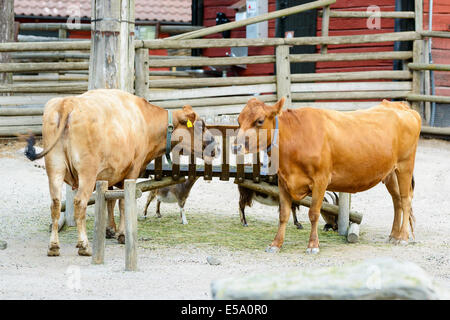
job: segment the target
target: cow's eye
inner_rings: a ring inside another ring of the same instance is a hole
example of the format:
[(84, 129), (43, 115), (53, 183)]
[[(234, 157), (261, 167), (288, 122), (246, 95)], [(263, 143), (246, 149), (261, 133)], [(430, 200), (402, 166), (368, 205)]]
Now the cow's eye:
[(256, 121), (256, 125), (258, 126), (262, 126), (264, 122), (264, 119), (260, 119)]

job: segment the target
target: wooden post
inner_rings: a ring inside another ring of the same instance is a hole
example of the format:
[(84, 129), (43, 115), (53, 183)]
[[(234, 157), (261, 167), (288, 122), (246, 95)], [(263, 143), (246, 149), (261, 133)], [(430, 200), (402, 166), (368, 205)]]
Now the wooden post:
[(136, 199), (136, 180), (126, 179), (124, 183), (125, 212), (125, 269), (128, 271), (137, 271), (137, 222)]
[(97, 181), (96, 185), (95, 204), (95, 213), (94, 232), (93, 247), (92, 264), (103, 264), (104, 262), (105, 241), (106, 233), (107, 211), (106, 200), (104, 195), (108, 188), (108, 181)]
[(415, 31), (418, 32), (422, 32), (423, 30), (423, 0), (415, 0)]
[(339, 195), (339, 204), (338, 227), (338, 231), (340, 235), (342, 235), (347, 236), (349, 224), (350, 202), (350, 194), (342, 192), (340, 192)]
[[(14, 42), (14, 33), (15, 29), (14, 20), (14, 0), (0, 0), (1, 7), (0, 8), (0, 43), (7, 42)], [(12, 84), (13, 80), (12, 73), (0, 73), (0, 85)], [(10, 53), (6, 52), (0, 52), (0, 63), (6, 63), (11, 61)], [(0, 93), (0, 95), (9, 95), (9, 93)]]
[(120, 61), (119, 68), (120, 66), (119, 88), (130, 93), (134, 93), (134, 54), (135, 56), (134, 40), (135, 14), (134, 16), (135, 0), (121, 0), (120, 35)]
[(137, 49), (135, 57), (135, 95), (145, 98), (147, 94), (149, 87), (149, 50), (145, 48), (143, 49)]
[(73, 188), (70, 185), (66, 184), (66, 197), (65, 218), (65, 223), (69, 226), (74, 226), (76, 225), (74, 217), (74, 206), (73, 202), (76, 191), (71, 189)]
[[(329, 28), (330, 10), (330, 6), (327, 6), (323, 8), (322, 21), (322, 37), (328, 37), (329, 32)], [(322, 45), (321, 46), (321, 53), (323, 54), (327, 53), (327, 46), (328, 45), (324, 44)]]
[[(102, 88), (118, 88), (131, 92), (133, 83), (134, 57), (134, 0), (114, 0), (110, 1), (104, 0), (92, 0), (92, 22), (90, 59), (89, 72), (89, 89)], [(129, 30), (133, 27), (133, 31)]]
[[(413, 62), (414, 64), (423, 62), (422, 61), (423, 53), (423, 40), (414, 40), (413, 45)], [(412, 93), (415, 94), (421, 94), (422, 82), (422, 72), (419, 70), (413, 70), (412, 87)], [(412, 108), (416, 111), (420, 113), (420, 101), (416, 101), (412, 102)]]
[(280, 45), (276, 47), (276, 69), (277, 91), (277, 98), (280, 99), (285, 96), (286, 100), (283, 108), (288, 108), (291, 104), (291, 86), (290, 65), (289, 50), (289, 46), (285, 45)]

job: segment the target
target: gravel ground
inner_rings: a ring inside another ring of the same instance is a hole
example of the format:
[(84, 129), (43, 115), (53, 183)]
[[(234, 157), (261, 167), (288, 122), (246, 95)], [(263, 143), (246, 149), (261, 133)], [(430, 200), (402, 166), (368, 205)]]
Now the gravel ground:
[[(450, 289), (450, 196), (450, 143), (436, 140), (420, 140), (415, 170), (416, 188), (413, 206), (416, 217), (416, 241), (405, 247), (387, 244), (386, 240), (391, 228), (393, 216), (392, 202), (384, 186), (380, 184), (369, 191), (352, 196), (352, 208), (364, 213), (360, 243), (337, 246), (330, 249), (324, 248), (319, 255), (312, 256), (304, 254), (305, 247), (298, 248), (298, 253), (266, 254), (264, 249), (268, 243), (261, 243), (261, 249), (254, 251), (233, 251), (181, 246), (168, 249), (139, 249), (139, 272), (124, 272), (124, 248), (108, 239), (104, 265), (91, 265), (91, 258), (78, 257), (75, 244), (61, 244), (61, 257), (46, 257), (46, 251), (49, 238), (48, 225), (50, 218), (47, 179), (45, 171), (19, 154), (20, 142), (0, 146), (0, 178), (2, 189), (0, 197), (0, 240), (7, 241), (7, 248), (0, 251), (0, 299), (210, 299), (210, 282), (215, 279), (267, 271), (281, 272), (294, 269), (339, 265), (364, 259), (385, 256), (414, 262), (422, 267), (442, 286)], [(199, 180), (193, 189), (185, 209), (188, 216), (200, 212), (237, 216), (238, 194), (235, 184), (216, 181), (209, 183)], [(278, 218), (277, 209), (256, 204), (247, 210), (248, 215), (276, 222)], [(221, 261), (221, 265), (208, 265), (207, 256), (213, 256)], [(302, 209), (298, 219), (303, 222), (307, 221), (306, 209)], [(176, 210), (176, 205), (165, 204), (163, 210)], [(138, 203), (139, 209), (143, 208), (145, 200), (143, 196)], [(152, 203), (150, 212), (154, 212), (156, 204)], [(210, 228), (221, 228), (218, 224)], [(293, 228), (286, 232), (296, 232)]]

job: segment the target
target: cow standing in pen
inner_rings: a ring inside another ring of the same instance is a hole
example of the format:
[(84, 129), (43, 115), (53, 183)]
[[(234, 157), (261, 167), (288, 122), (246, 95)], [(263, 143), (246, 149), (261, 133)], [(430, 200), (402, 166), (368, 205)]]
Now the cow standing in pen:
[[(278, 252), (284, 241), (285, 231), (293, 199), (298, 201), (310, 194), (313, 199), (308, 213), (311, 223), (311, 231), (306, 253), (319, 253), (318, 222), (322, 201), (326, 190), (351, 193), (366, 191), (382, 181), (391, 195), (394, 206), (394, 218), (389, 240), (397, 244), (408, 244), (409, 230), (414, 237), (414, 217), (411, 205), (414, 186), (413, 174), (416, 151), (420, 133), (421, 123), (420, 115), (403, 102), (391, 102), (384, 100), (380, 104), (368, 109), (349, 112), (309, 108), (282, 111), (285, 99), (283, 98), (274, 105), (268, 105), (253, 97), (240, 113), (238, 120), (239, 124), (238, 141), (245, 141), (239, 145), (245, 152), (254, 153), (260, 151), (260, 142), (254, 137), (260, 137), (260, 130), (267, 130), (265, 146), (271, 146), (273, 131), (278, 126), (279, 142), (274, 153), (278, 163), (278, 183), (280, 195), (280, 220), (277, 234), (267, 249), (268, 252)], [(254, 138), (245, 139), (249, 136)]]
[[(58, 221), (60, 214), (61, 189), (64, 181), (78, 191), (74, 198), (74, 212), (78, 233), (78, 255), (88, 256), (92, 254), (86, 232), (86, 209), (88, 200), (94, 190), (97, 179), (108, 181), (108, 186), (122, 187), (124, 179), (137, 179), (151, 160), (168, 152), (177, 145), (186, 151), (203, 153), (199, 150), (194, 150), (194, 131), (204, 135), (202, 149), (214, 144), (214, 139), (204, 126), (196, 126), (198, 116), (190, 106), (171, 112), (151, 104), (146, 100), (123, 91), (114, 89), (90, 90), (82, 95), (60, 98), (53, 98), (45, 106), (43, 118), (43, 139), (44, 149), (40, 154), (35, 153), (33, 136), (29, 137), (26, 155), (31, 161), (45, 156), (45, 165), (48, 177), (51, 200), (52, 231), (47, 255), (57, 257), (60, 253), (58, 234)], [(119, 229), (119, 236), (124, 234), (123, 200), (120, 200), (121, 218)], [(181, 141), (169, 138), (168, 130), (174, 135), (180, 136), (190, 135), (191, 140), (187, 137)]]

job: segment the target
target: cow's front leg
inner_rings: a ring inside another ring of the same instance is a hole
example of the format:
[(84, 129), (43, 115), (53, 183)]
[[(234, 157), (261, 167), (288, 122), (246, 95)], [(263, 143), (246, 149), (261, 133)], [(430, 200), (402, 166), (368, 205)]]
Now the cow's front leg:
[(279, 182), (280, 200), (279, 225), (277, 234), (274, 239), (270, 246), (266, 248), (266, 252), (274, 253), (279, 251), (284, 241), (287, 222), (288, 222), (290, 214), (292, 202), (292, 198)]
[(114, 200), (109, 200), (107, 201), (108, 219), (108, 226), (106, 229), (106, 238), (110, 239), (115, 237), (116, 229), (117, 231), (114, 216), (114, 209), (116, 202), (115, 198)]
[(312, 199), (310, 208), (308, 213), (311, 224), (311, 229), (309, 241), (306, 253), (315, 254), (319, 253), (318, 223), (320, 215), (320, 211), (326, 189), (326, 183), (315, 182), (312, 189)]
[(125, 200), (120, 198), (119, 203), (120, 217), (119, 228), (117, 232), (117, 237), (118, 243), (123, 244), (125, 244), (125, 218), (124, 214), (125, 204)]

